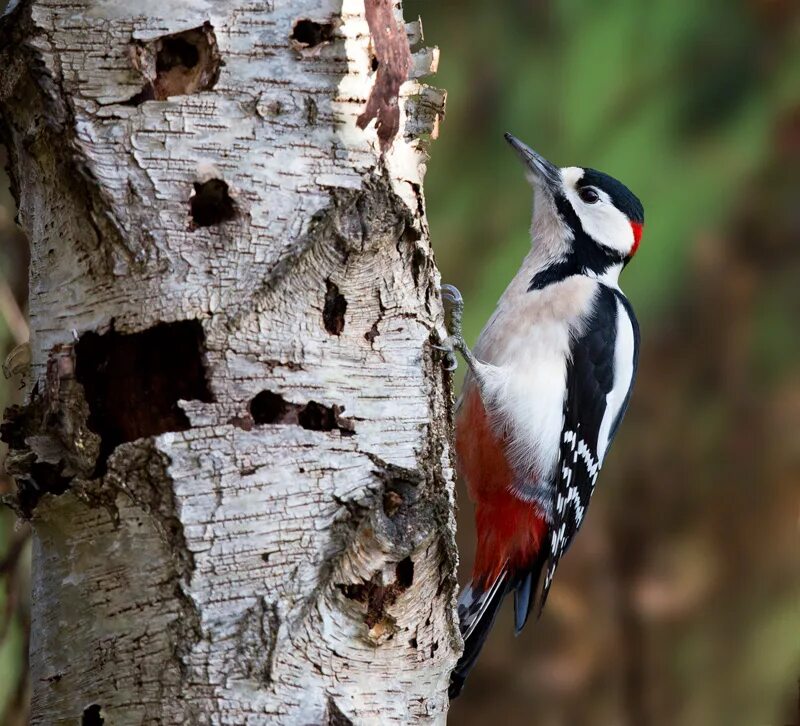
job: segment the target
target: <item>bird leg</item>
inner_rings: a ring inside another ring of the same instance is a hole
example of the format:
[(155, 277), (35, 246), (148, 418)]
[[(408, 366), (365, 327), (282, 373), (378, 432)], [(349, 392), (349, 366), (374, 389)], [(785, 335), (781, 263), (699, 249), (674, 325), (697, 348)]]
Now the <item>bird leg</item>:
[(446, 370), (455, 370), (457, 363), (454, 353), (455, 349), (460, 352), (471, 371), (480, 378), (478, 374), (478, 368), (480, 364), (469, 349), (464, 339), (462, 329), (462, 320), (464, 304), (460, 291), (453, 285), (446, 284), (441, 286), (441, 294), (446, 307), (450, 314), (450, 321), (448, 327), (448, 337), (441, 346), (434, 346), (446, 352)]

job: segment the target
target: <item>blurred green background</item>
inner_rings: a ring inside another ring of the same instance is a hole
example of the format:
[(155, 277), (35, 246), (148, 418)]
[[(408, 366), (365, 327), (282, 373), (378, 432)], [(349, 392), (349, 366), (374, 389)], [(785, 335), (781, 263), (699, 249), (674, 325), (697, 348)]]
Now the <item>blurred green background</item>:
[[(29, 582), (30, 540), (28, 527), (16, 522), (13, 512), (0, 504), (0, 726), (20, 726), (27, 723), (27, 641), (29, 629)], [(25, 361), (24, 350), (16, 347), (28, 340), (26, 319), (28, 251), (26, 240), (14, 222), (14, 204), (4, 172), (6, 161), (5, 150), (0, 145), (0, 361), (3, 365), (0, 375), (0, 409), (4, 410), (9, 405), (20, 402), (20, 377), (13, 374), (14, 361)], [(0, 443), (0, 496), (9, 493), (14, 485), (2, 466), (6, 449), (5, 444)]]
[[(631, 407), (602, 472), (587, 522), (562, 563), (543, 617), (515, 639), (508, 603), (460, 699), (453, 704), (450, 723), (549, 726), (781, 726), (800, 723), (800, 181), (800, 4), (795, 0), (653, 0), (509, 0), (405, 1), (406, 19), (422, 16), (426, 44), (441, 47), (440, 71), (428, 81), (448, 90), (447, 115), (432, 149), (425, 191), (434, 247), (444, 281), (458, 285), (464, 295), (466, 337), (472, 343), (529, 247), (531, 192), (502, 134), (509, 130), (558, 165), (592, 166), (620, 178), (642, 198), (647, 213), (642, 245), (621, 280), (641, 320), (643, 347), (639, 377)], [(474, 544), (471, 503), (459, 487), (459, 541), (463, 581), (471, 568)]]
[[(425, 190), (434, 246), (444, 280), (458, 285), (466, 299), (466, 335), (473, 341), (529, 246), (530, 191), (501, 133), (509, 130), (560, 165), (593, 166), (619, 177), (644, 200), (647, 225), (640, 250), (621, 280), (641, 319), (643, 345), (639, 379), (628, 415), (607, 461), (587, 522), (563, 563), (542, 619), (515, 639), (507, 607), (460, 699), (454, 703), (450, 723), (549, 726), (783, 726), (800, 723), (797, 682), (800, 677), (800, 163), (800, 4), (795, 0), (652, 0), (504, 0), (405, 0), (406, 20), (422, 15), (427, 44), (441, 47), (440, 72), (429, 81), (448, 90), (447, 116), (432, 152)], [(0, 511), (0, 724), (24, 723), (27, 577), (25, 570), (26, 534), (6, 511)], [(0, 321), (0, 352), (5, 358), (21, 336), (14, 309), (25, 309), (26, 248), (14, 226), (12, 202), (0, 178)], [(459, 537), (463, 574), (470, 570), (474, 544), (471, 505), (460, 487)], [(15, 399), (16, 384), (0, 379), (0, 405)], [(0, 474), (0, 493), (11, 484)]]

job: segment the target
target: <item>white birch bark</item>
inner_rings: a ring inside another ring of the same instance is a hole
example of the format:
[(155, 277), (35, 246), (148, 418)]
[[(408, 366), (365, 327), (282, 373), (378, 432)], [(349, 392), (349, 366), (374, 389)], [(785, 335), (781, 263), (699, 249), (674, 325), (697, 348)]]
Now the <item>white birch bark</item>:
[[(388, 47), (375, 33), (418, 42), (418, 25), (403, 26), (401, 8), (384, 0), (22, 0), (13, 2), (0, 22), (0, 133), (8, 146), (21, 223), (32, 241), (30, 306), (32, 363), (25, 407), (8, 412), (4, 435), (10, 446), (7, 465), (19, 483), (13, 505), (33, 523), (32, 724), (375, 724), (445, 722), (448, 675), (460, 648), (454, 609), (453, 491), (448, 441), (449, 383), (431, 346), (441, 335), (441, 306), (421, 194), (427, 145), (442, 112), (443, 94), (414, 80), (435, 65), (435, 52), (418, 50), (396, 99), (391, 81), (405, 78), (403, 45)], [(380, 132), (358, 121), (377, 82)], [(391, 102), (400, 109), (393, 134)]]

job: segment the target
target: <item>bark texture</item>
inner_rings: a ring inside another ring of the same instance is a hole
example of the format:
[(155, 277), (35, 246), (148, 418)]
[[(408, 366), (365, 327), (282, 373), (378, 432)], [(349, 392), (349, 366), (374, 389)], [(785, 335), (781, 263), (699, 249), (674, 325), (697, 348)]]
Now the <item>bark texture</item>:
[(12, 505), (32, 521), (34, 536), (32, 643), (33, 723), (291, 724), (434, 723), (446, 719), (448, 676), (460, 646), (455, 616), (452, 476), (448, 443), (449, 383), (430, 344), (442, 336), (438, 278), (428, 240), (422, 186), (427, 139), (435, 133), (445, 97), (414, 79), (435, 66), (436, 52), (407, 50), (421, 39), (418, 24), (403, 25), (401, 8), (384, 0), (161, 0), (23, 0), (11, 3), (0, 23), (0, 124), (23, 225), (32, 243), (30, 305), (32, 362), (25, 406), (8, 411), (2, 434), (10, 447), (7, 466), (19, 483)]

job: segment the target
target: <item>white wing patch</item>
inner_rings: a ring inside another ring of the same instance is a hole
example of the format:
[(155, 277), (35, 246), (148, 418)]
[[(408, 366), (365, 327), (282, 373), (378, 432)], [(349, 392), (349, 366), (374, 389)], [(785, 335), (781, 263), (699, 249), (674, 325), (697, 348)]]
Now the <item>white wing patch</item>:
[(617, 326), (615, 346), (614, 375), (614, 382), (612, 390), (606, 395), (606, 408), (598, 436), (598, 457), (601, 464), (606, 454), (611, 437), (613, 424), (616, 420), (628, 394), (634, 373), (634, 349), (635, 345), (633, 327), (629, 316), (621, 302), (617, 298)]

